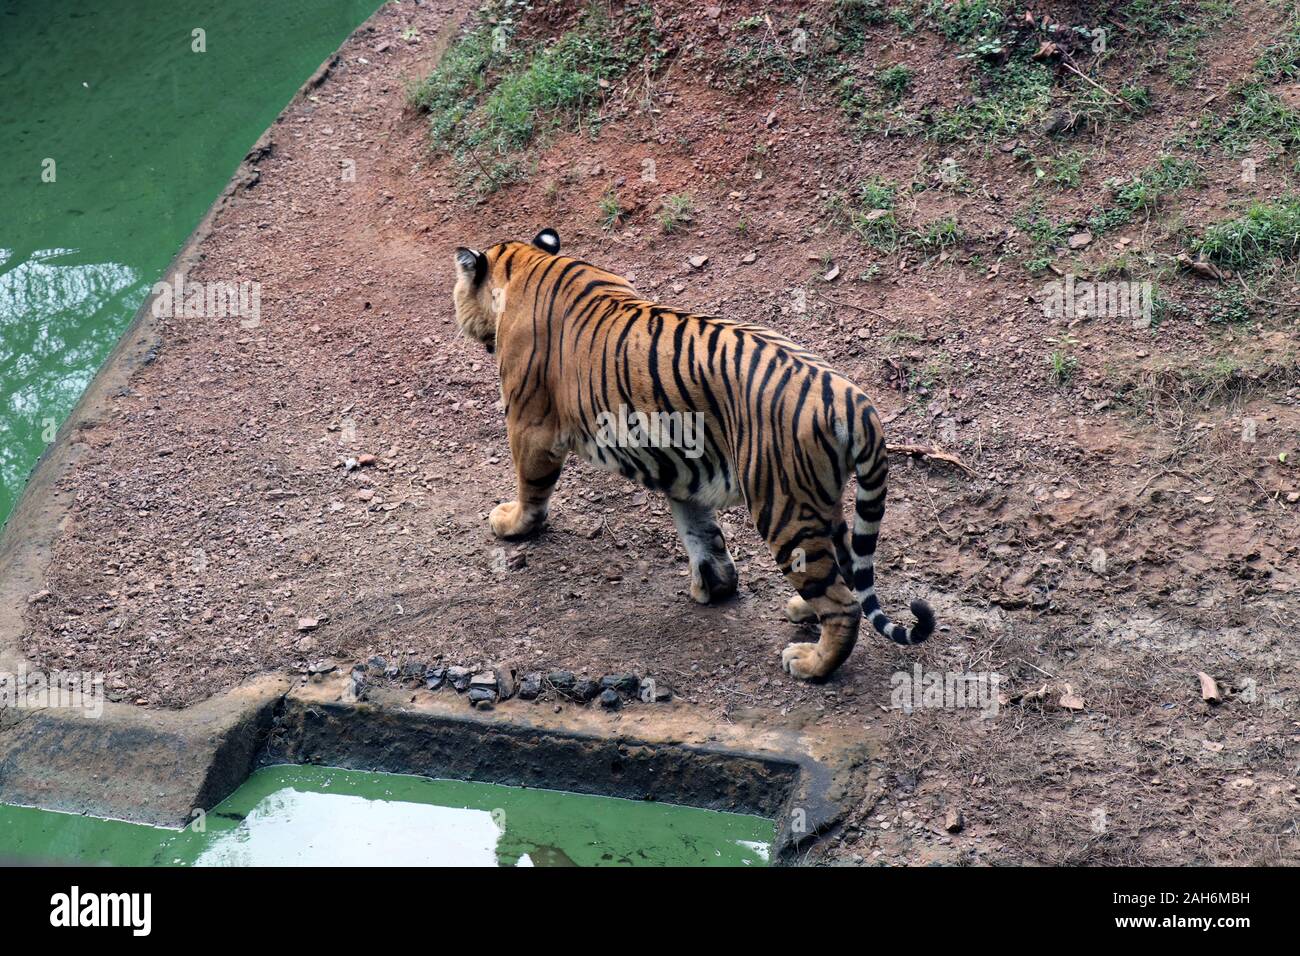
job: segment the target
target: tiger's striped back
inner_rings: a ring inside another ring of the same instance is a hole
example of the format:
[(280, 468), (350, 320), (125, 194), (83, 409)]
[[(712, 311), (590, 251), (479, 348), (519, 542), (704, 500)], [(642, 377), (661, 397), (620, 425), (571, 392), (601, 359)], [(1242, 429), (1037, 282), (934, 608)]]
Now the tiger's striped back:
[[(520, 475), (522, 522), (531, 528), (545, 518), (545, 504), (568, 452), (667, 495), (706, 592), (709, 573), (721, 578), (731, 561), (711, 513), (718, 508), (744, 503), (784, 573), (822, 623), (822, 643), (788, 648), (819, 647), (815, 661), (786, 666), (800, 676), (825, 677), (851, 652), (863, 610), (880, 633), (907, 644), (923, 640), (933, 628), (933, 616), (921, 601), (913, 606), (919, 622), (911, 632), (888, 621), (875, 598), (873, 557), (883, 509), (886, 454), (880, 419), (864, 392), (805, 349), (764, 326), (672, 308), (643, 298), (622, 277), (559, 253), (558, 237), (547, 229), (531, 244), (507, 241), (480, 253), (458, 250), (457, 319), (462, 329), (496, 349), (512, 450)], [(849, 535), (841, 510), (842, 489), (851, 474), (860, 480), (854, 531)], [(671, 441), (655, 441), (643, 423), (668, 422)], [(828, 625), (841, 636), (825, 648)]]

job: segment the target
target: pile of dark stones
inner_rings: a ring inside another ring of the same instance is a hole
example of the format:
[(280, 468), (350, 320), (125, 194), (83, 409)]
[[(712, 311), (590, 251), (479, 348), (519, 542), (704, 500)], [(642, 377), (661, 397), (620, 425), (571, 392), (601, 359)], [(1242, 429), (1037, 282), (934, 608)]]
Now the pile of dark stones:
[(634, 673), (608, 674), (595, 680), (562, 670), (528, 672), (519, 677), (513, 668), (502, 666), (478, 669), (455, 665), (433, 665), (407, 661), (399, 665), (391, 664), (381, 657), (373, 657), (369, 661), (356, 663), (351, 670), (347, 694), (351, 699), (364, 700), (367, 686), (378, 683), (390, 683), (433, 691), (449, 688), (464, 696), (472, 708), (489, 709), (498, 702), (518, 696), (519, 700), (568, 702), (586, 705), (593, 702), (608, 710), (618, 710), (627, 702), (662, 703), (672, 700), (670, 687), (654, 678), (641, 677)]

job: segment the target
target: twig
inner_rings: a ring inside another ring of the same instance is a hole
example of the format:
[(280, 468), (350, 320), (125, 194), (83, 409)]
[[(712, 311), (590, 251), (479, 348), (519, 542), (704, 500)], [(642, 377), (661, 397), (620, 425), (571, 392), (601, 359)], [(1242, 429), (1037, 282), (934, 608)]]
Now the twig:
[(1103, 93), (1117, 102), (1132, 114), (1138, 112), (1129, 102), (1100, 84), (1075, 66), (1070, 58), (1062, 50), (1062, 64), (1072, 72)]
[(1245, 281), (1240, 272), (1236, 273), (1239, 282), (1247, 294), (1258, 301), (1271, 305), (1292, 308), (1300, 307), (1300, 303), (1275, 301), (1259, 295), (1256, 291), (1251, 289)]
[(872, 315), (882, 319), (889, 318), (879, 311), (852, 303), (842, 302), (831, 298), (816, 290), (815, 294), (820, 298), (830, 303), (838, 306), (851, 308), (863, 313)]
[(1032, 663), (1020, 657), (1014, 658), (1022, 663), (1023, 663), (1047, 677), (1054, 680), (1057, 679), (1056, 676), (1038, 667)]
[(979, 477), (979, 475), (955, 454), (944, 451), (934, 446), (887, 443), (886, 447), (888, 451), (912, 456), (929, 458), (954, 465), (973, 477)]
[(1163, 469), (1150, 476), (1135, 496), (1134, 501), (1138, 500), (1152, 483), (1159, 478), (1169, 475), (1176, 475), (1196, 484), (1196, 479), (1182, 471), (1177, 469)]

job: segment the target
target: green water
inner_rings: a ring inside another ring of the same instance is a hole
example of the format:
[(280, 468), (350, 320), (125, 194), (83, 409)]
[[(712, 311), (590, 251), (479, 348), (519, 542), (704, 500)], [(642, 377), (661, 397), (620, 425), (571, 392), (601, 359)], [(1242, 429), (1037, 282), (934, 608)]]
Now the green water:
[(670, 805), (492, 785), (315, 767), (282, 766), (262, 769), (200, 821), (181, 831), (0, 804), (0, 860), (144, 866), (355, 865), (584, 866), (672, 865), (693, 866), (765, 866), (775, 831), (771, 820)]
[[(379, 5), (379, 0), (20, 0), (0, 0), (0, 523), (7, 518), (35, 462), (169, 262), (251, 147), (313, 70)], [(195, 52), (195, 29), (202, 29), (205, 52)]]

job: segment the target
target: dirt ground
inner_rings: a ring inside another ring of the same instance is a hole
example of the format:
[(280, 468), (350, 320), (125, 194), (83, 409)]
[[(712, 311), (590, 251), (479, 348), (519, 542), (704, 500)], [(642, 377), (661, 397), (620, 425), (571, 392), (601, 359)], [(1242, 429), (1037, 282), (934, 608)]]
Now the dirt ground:
[[(729, 83), (714, 73), (729, 24), (758, 6), (658, 4), (675, 44), (669, 67), (610, 92), (599, 136), (559, 132), (534, 151), (532, 175), (481, 200), (467, 194), (455, 163), (430, 151), (426, 120), (405, 105), (404, 81), (428, 74), (471, 3), (390, 4), (343, 48), (341, 62), (312, 96), (282, 117), (256, 180), (218, 219), (191, 280), (261, 282), (261, 325), (244, 329), (236, 319), (163, 319), (161, 348), (104, 420), (80, 434), (89, 451), (64, 484), (76, 501), (47, 575), (48, 596), (30, 605), (24, 652), (44, 665), (110, 672), (113, 695), (151, 708), (189, 705), (264, 671), (303, 673), (317, 660), (419, 662), (651, 674), (722, 721), (853, 727), (881, 740), (884, 794), (813, 851), (812, 861), (852, 863), (1298, 863), (1297, 589), (1300, 585), (1294, 308), (1233, 326), (1178, 315), (1149, 330), (1122, 321), (1046, 319), (1038, 299), (1044, 282), (1004, 254), (1012, 211), (1043, 186), (1000, 144), (941, 147), (922, 137), (851, 136), (833, 102), (785, 83)], [(933, 603), (941, 628), (925, 646), (905, 651), (865, 631), (855, 653), (826, 686), (804, 686), (779, 670), (780, 649), (808, 634), (781, 616), (789, 591), (742, 510), (724, 516), (743, 585), (734, 602), (699, 608), (664, 500), (575, 462), (560, 480), (546, 533), (504, 549), (488, 532), (487, 512), (514, 492), (492, 357), (456, 334), (450, 300), (453, 247), (528, 237), (554, 226), (568, 251), (631, 276), (643, 293), (687, 307), (762, 321), (821, 353), (874, 396), (892, 442), (942, 447), (969, 467), (898, 455), (878, 558), (880, 599), (897, 621), (915, 596)], [(1156, 85), (1158, 109), (1090, 135), (1096, 154), (1077, 190), (1051, 194), (1058, 213), (1084, 212), (1106, 178), (1133, 173), (1249, 63), (1282, 14), (1264, 2), (1219, 27), (1196, 86)], [(945, 155), (957, 157), (970, 188), (913, 192), (906, 214), (919, 225), (954, 216), (966, 240), (939, 253), (876, 254), (826, 215), (826, 196), (855, 178), (931, 179)], [(914, 63), (917, 102), (960, 101), (968, 76), (940, 35), (876, 27), (863, 60)], [(905, 712), (891, 705), (891, 677), (919, 665), (927, 672), (996, 672), (1003, 682), (997, 716), (946, 707)], [(1204, 189), (1178, 197), (1177, 216), (1194, 227), (1240, 210), (1238, 159), (1209, 155)], [(1120, 251), (1157, 247), (1170, 211), (1143, 218), (1056, 261), (1083, 276)], [(1211, 395), (1187, 393), (1177, 373), (1225, 355), (1241, 356), (1241, 371)], [(663, 196), (685, 192), (695, 201), (690, 226), (667, 235), (654, 219)], [(1079, 368), (1067, 388), (1050, 375), (1051, 343), (1069, 335)], [(1281, 192), (1291, 175), (1277, 164), (1260, 167), (1257, 194)], [(614, 188), (625, 213), (614, 229), (601, 223), (600, 199)], [(1197, 672), (1217, 678), (1226, 701), (1203, 702)], [(364, 453), (378, 463), (349, 470), (344, 461)]]

